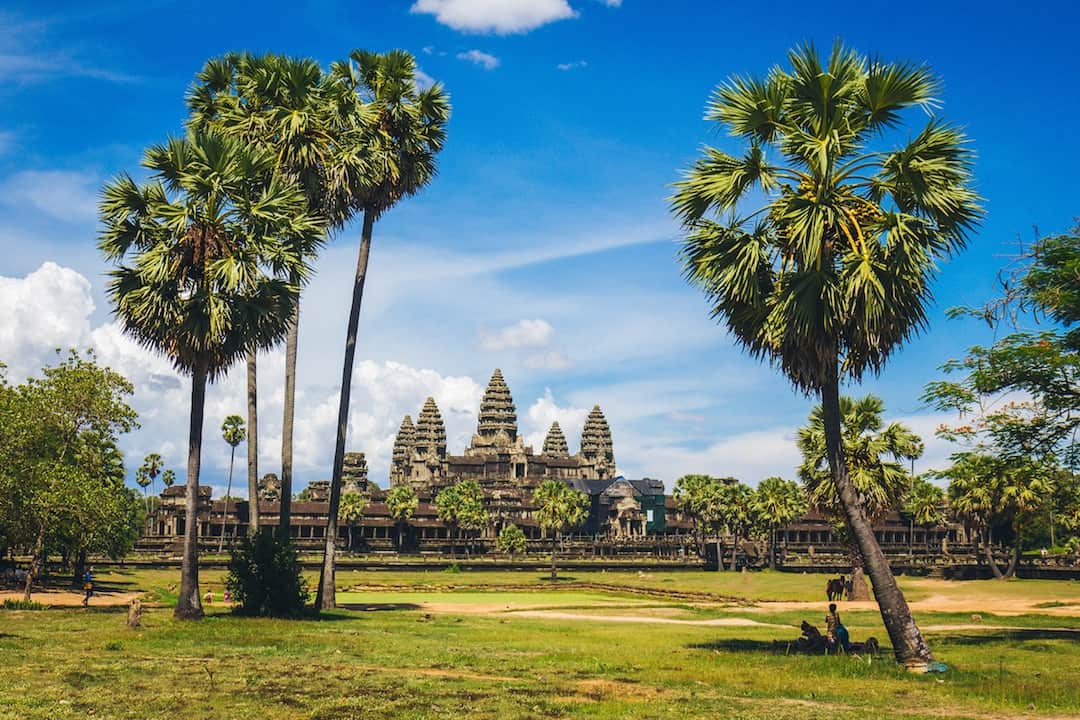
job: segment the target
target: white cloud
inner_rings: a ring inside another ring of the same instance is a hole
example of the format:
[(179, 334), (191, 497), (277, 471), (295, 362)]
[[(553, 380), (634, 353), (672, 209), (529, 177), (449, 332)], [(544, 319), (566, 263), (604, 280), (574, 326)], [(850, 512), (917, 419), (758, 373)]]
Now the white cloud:
[(436, 84), (435, 79), (421, 69), (417, 68), (415, 74), (417, 85), (421, 90), (424, 90), (430, 88)]
[(557, 371), (567, 369), (573, 365), (573, 361), (561, 353), (553, 351), (541, 353), (525, 355), (524, 365), (529, 368), (535, 369)]
[(498, 58), (490, 54), (474, 49), (457, 54), (456, 58), (471, 62), (482, 67), (486, 70), (492, 70), (499, 66), (500, 62)]
[(524, 33), (555, 21), (577, 17), (577, 13), (566, 0), (416, 0), (410, 9), (412, 13), (433, 15), (438, 22), (461, 32), (507, 34)]
[(82, 172), (53, 170), (47, 171), (26, 170), (10, 176), (0, 185), (0, 197), (6, 206), (29, 206), (53, 218), (68, 222), (94, 221), (97, 213), (97, 188), (99, 181), (95, 176)]
[(567, 71), (587, 67), (587, 62), (583, 60), (573, 61), (574, 62), (561, 63), (556, 66), (560, 71)]
[(79, 273), (51, 262), (46, 262), (33, 272), (22, 278), (0, 277), (0, 357), (0, 362), (7, 363), (8, 380), (16, 383), (37, 372), (42, 366), (55, 361), (54, 350), (86, 345), (90, 336), (89, 317), (94, 308), (89, 281)]
[(480, 342), (482, 349), (493, 352), (500, 352), (508, 349), (527, 348), (541, 348), (549, 345), (554, 333), (553, 327), (543, 319), (523, 319), (514, 324), (494, 331), (483, 328), (480, 331)]
[(610, 8), (617, 8), (622, 6), (622, 0), (598, 0), (605, 5)]
[(531, 445), (538, 454), (541, 450), (547, 433), (552, 423), (557, 421), (567, 440), (571, 454), (576, 453), (579, 449), (581, 431), (589, 409), (570, 406), (558, 406), (550, 388), (545, 388), (544, 395), (532, 403), (521, 420), (521, 429), (527, 445)]

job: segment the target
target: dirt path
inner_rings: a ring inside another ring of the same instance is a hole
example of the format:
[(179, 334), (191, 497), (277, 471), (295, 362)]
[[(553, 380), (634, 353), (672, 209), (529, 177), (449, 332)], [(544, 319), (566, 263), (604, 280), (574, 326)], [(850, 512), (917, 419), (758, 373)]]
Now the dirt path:
[[(33, 592), (31, 600), (48, 606), (63, 607), (81, 606), (85, 595), (81, 592), (59, 591), (48, 590)], [(107, 607), (127, 605), (134, 597), (138, 597), (143, 593), (133, 592), (122, 593), (116, 592), (104, 592), (96, 591), (88, 603), (92, 607)], [(1, 591), (0, 596), (0, 603), (8, 599), (23, 600), (23, 593), (16, 591)]]
[(714, 626), (745, 626), (768, 627), (789, 629), (793, 626), (760, 622), (745, 618), (718, 618), (698, 620), (688, 620), (651, 616), (625, 615), (600, 615), (543, 610), (526, 610), (511, 613), (515, 617), (520, 617), (562, 620), (586, 620), (592, 622), (659, 624)]

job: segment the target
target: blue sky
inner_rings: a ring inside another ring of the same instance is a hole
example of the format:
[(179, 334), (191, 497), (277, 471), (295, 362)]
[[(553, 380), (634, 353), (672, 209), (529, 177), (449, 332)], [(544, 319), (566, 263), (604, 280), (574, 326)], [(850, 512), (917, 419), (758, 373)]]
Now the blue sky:
[[(989, 215), (967, 251), (941, 269), (931, 330), (900, 353), (882, 376), (864, 385), (885, 398), (889, 410), (929, 436), (939, 420), (917, 398), (942, 362), (991, 337), (978, 323), (944, 320), (945, 307), (985, 302), (1016, 238), (1065, 229), (1077, 214), (1080, 96), (1075, 90), (1077, 10), (1069, 3), (905, 3), (872, 2), (811, 12), (805, 3), (740, 4), (598, 0), (339, 2), (286, 3), (103, 2), (91, 11), (82, 3), (6, 3), (0, 16), (0, 298), (13, 309), (0, 319), (0, 359), (12, 366), (12, 380), (40, 365), (56, 345), (88, 345), (140, 384), (136, 402), (145, 423), (125, 444), (132, 462), (142, 453), (160, 449), (179, 471), (183, 464), (186, 389), (167, 364), (129, 346), (110, 324), (95, 247), (94, 200), (102, 182), (121, 170), (135, 171), (143, 147), (181, 129), (185, 90), (206, 58), (234, 49), (312, 56), (325, 64), (356, 47), (377, 50), (400, 47), (415, 53), (424, 73), (446, 85), (455, 108), (438, 177), (425, 192), (391, 212), (377, 228), (364, 315), (349, 445), (370, 454), (374, 480), (384, 483), (391, 438), (403, 412), (416, 413), (426, 394), (434, 394), (448, 419), (452, 452), (459, 452), (475, 424), (475, 404), (493, 366), (501, 366), (514, 394), (523, 431), (534, 439), (557, 417), (574, 447), (584, 413), (598, 401), (612, 424), (620, 470), (672, 480), (685, 471), (735, 474), (752, 483), (773, 472), (792, 476), (792, 434), (811, 406), (773, 371), (743, 356), (711, 321), (701, 296), (682, 282), (674, 257), (678, 232), (667, 211), (668, 186), (705, 142), (738, 148), (701, 117), (714, 86), (733, 73), (762, 74), (799, 41), (827, 47), (837, 38), (880, 57), (929, 63), (944, 79), (941, 115), (967, 128), (978, 156), (975, 175)], [(333, 241), (303, 302), (297, 475), (302, 482), (328, 476), (345, 311), (358, 231), (349, 227)], [(207, 481), (221, 486), (227, 457), (215, 439), (220, 414), (243, 411), (239, 372), (211, 391), (207, 425)], [(280, 387), (280, 353), (265, 358), (262, 470), (275, 471)], [(933, 442), (924, 465), (939, 464), (949, 448)]]

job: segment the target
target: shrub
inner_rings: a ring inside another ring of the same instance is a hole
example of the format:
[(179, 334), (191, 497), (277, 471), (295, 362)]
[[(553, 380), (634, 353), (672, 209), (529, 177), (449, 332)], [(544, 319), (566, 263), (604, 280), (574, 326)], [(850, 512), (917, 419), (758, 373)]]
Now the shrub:
[(460, 574), (461, 570), (460, 566), (455, 562), (453, 562), (445, 568), (444, 572), (451, 574)]
[(47, 606), (41, 603), (33, 601), (29, 601), (18, 599), (9, 599), (4, 600), (1, 607), (5, 610), (20, 610), (39, 611), (47, 609)]
[(307, 583), (303, 577), (297, 549), (291, 539), (279, 536), (275, 528), (262, 528), (252, 537), (243, 539), (239, 545), (231, 551), (228, 573), (225, 584), (237, 604), (233, 611), (239, 614), (253, 616), (296, 617), (303, 614), (308, 597)]

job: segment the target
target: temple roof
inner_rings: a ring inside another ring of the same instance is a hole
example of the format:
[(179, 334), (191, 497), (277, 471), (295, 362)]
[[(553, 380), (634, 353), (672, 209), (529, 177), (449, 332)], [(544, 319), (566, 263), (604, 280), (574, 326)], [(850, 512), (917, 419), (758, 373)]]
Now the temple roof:
[(568, 457), (569, 453), (567, 441), (557, 421), (552, 424), (545, 439), (542, 454), (554, 457)]
[(483, 438), (493, 439), (502, 431), (511, 443), (517, 436), (516, 409), (509, 388), (505, 382), (500, 369), (496, 368), (492, 374), (480, 405), (477, 434)]

